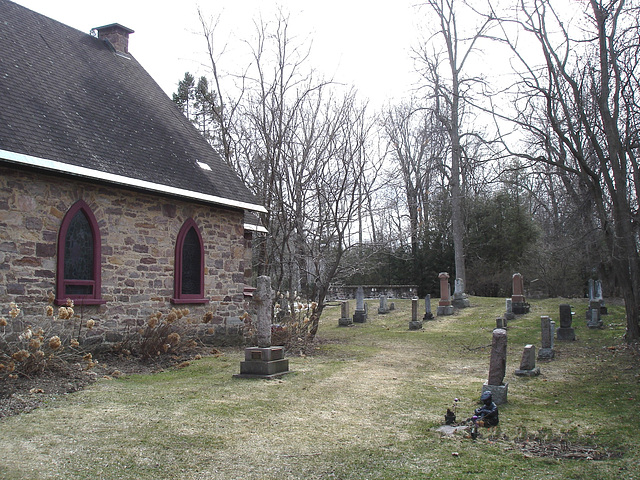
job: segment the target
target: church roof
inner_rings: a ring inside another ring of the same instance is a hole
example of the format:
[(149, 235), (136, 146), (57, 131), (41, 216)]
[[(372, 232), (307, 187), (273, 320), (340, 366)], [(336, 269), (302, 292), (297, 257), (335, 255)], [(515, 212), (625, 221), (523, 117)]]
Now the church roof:
[(111, 33), (124, 35), (124, 47), (111, 37), (97, 38), (6, 0), (0, 1), (0, 162), (40, 169), (175, 196), (257, 212), (266, 211), (234, 172), (208, 143), (152, 78), (128, 51), (126, 42), (132, 30), (117, 24), (100, 27)]

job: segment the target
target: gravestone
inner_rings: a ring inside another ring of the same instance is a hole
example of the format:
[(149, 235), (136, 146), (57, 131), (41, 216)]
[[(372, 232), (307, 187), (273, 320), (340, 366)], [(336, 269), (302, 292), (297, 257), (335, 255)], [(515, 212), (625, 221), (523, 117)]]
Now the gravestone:
[(553, 349), (552, 322), (550, 317), (546, 316), (541, 316), (541, 347), (538, 354), (538, 360), (549, 360), (553, 358), (555, 353)]
[(568, 304), (560, 304), (559, 307), (560, 323), (560, 327), (557, 331), (557, 339), (560, 341), (573, 341), (576, 339), (575, 332), (574, 328), (572, 328), (572, 324), (573, 316), (574, 312), (571, 311), (571, 306)]
[(452, 303), (454, 307), (461, 308), (465, 308), (470, 306), (470, 303), (464, 291), (464, 281), (460, 278), (456, 278), (454, 282), (454, 292), (453, 299)]
[(237, 378), (273, 378), (289, 373), (289, 362), (284, 357), (284, 347), (271, 345), (272, 304), (273, 294), (269, 276), (260, 276), (257, 280), (257, 287), (253, 295), (253, 299), (256, 305), (256, 324), (257, 346), (245, 348), (245, 361), (240, 362), (240, 375), (233, 375)]
[(515, 314), (513, 313), (512, 304), (512, 299), (508, 298), (510, 299), (505, 299), (505, 314), (504, 316), (506, 320), (511, 320), (515, 319)]
[(387, 299), (386, 295), (382, 294), (381, 294), (379, 298), (380, 303), (379, 306), (378, 310), (378, 314), (385, 314), (389, 313), (389, 309), (387, 306)]
[(536, 361), (535, 346), (530, 344), (525, 346), (521, 359), (520, 368), (515, 371), (515, 375), (522, 376), (536, 376), (540, 374), (540, 368), (536, 366)]
[(503, 329), (495, 329), (493, 332), (489, 372), (488, 381), (482, 386), (482, 392), (490, 391), (494, 402), (497, 405), (503, 404), (507, 402), (508, 384), (503, 383), (506, 371), (507, 347), (507, 331)]
[(425, 298), (425, 313), (423, 317), (423, 321), (425, 321), (433, 319), (434, 317), (432, 313), (431, 306), (431, 301), (430, 294), (427, 294)]
[(512, 312), (515, 314), (524, 314), (529, 313), (530, 305), (525, 301), (524, 292), (524, 287), (522, 275), (519, 273), (514, 273), (512, 277)]
[(446, 315), (452, 315), (454, 311), (454, 308), (451, 302), (450, 297), (450, 289), (448, 281), (449, 277), (449, 274), (445, 272), (441, 272), (439, 275), (440, 283), (440, 300), (437, 309), (437, 316)]
[(603, 324), (602, 325), (601, 314), (606, 314), (607, 309), (604, 305), (604, 300), (602, 294), (602, 285), (600, 280), (589, 279), (589, 305), (585, 315), (587, 322), (587, 326), (590, 328), (601, 328)]
[(389, 305), (389, 309), (390, 311), (394, 311), (395, 309), (395, 302), (390, 302)]
[(341, 304), (341, 317), (339, 320), (339, 326), (349, 326), (353, 324), (353, 321), (349, 314), (349, 302), (347, 301), (342, 301)]
[(409, 330), (417, 330), (422, 329), (422, 321), (418, 320), (419, 298), (412, 298), (412, 318), (409, 324)]
[(502, 317), (498, 317), (497, 319), (496, 317), (496, 328), (499, 329), (507, 329), (507, 322), (506, 318)]
[(591, 317), (587, 323), (587, 327), (591, 329), (597, 329), (603, 327), (603, 323), (601, 319), (600, 314), (599, 304), (596, 302), (595, 306), (592, 307), (587, 311), (591, 313)]
[(602, 287), (602, 281), (600, 280), (596, 280), (595, 283), (595, 296), (594, 300), (599, 302), (600, 304), (600, 313), (601, 315), (605, 315), (608, 313), (603, 296)]
[(356, 308), (353, 317), (353, 323), (365, 323), (367, 319), (367, 314), (366, 307), (364, 301), (364, 291), (362, 286), (359, 286), (356, 291)]

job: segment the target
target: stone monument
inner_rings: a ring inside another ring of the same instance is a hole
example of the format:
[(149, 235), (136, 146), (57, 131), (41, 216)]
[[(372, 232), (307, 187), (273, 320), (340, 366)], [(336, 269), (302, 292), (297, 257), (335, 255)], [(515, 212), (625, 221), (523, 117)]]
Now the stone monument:
[(602, 297), (602, 289), (601, 282), (590, 279), (589, 282), (589, 305), (586, 314), (587, 326), (590, 328), (601, 328), (603, 325), (601, 317), (604, 301)]
[(541, 316), (541, 347), (538, 353), (538, 360), (549, 360), (553, 358), (555, 354), (553, 347), (553, 341), (552, 322), (550, 316)]
[(353, 321), (349, 314), (349, 302), (345, 300), (341, 302), (341, 317), (339, 320), (339, 326), (349, 326), (353, 324)]
[(506, 318), (502, 317), (498, 317), (497, 319), (496, 317), (496, 328), (500, 329), (507, 329), (507, 322)]
[(453, 299), (452, 303), (454, 307), (461, 308), (465, 308), (470, 306), (470, 303), (464, 291), (464, 281), (460, 278), (456, 278), (454, 284), (454, 292)]
[(529, 313), (530, 305), (525, 301), (524, 292), (524, 287), (522, 275), (519, 273), (514, 273), (512, 277), (512, 312), (515, 314), (524, 314)]
[(423, 321), (432, 320), (434, 317), (432, 313), (431, 306), (431, 301), (430, 294), (427, 294), (425, 298), (425, 313), (423, 317)]
[(380, 303), (379, 306), (378, 310), (378, 314), (386, 314), (390, 311), (387, 305), (387, 299), (386, 295), (382, 294), (381, 294), (379, 298)]
[(507, 331), (503, 329), (494, 329), (493, 333), (490, 362), (488, 381), (482, 386), (482, 392), (489, 391), (492, 395), (494, 403), (497, 405), (503, 404), (507, 402), (508, 384), (503, 383), (506, 371), (507, 345)]
[(366, 307), (364, 301), (364, 291), (362, 286), (359, 286), (356, 291), (356, 308), (353, 317), (353, 323), (365, 323), (367, 319), (367, 314)]
[(557, 339), (560, 341), (573, 341), (576, 339), (575, 332), (574, 328), (572, 328), (572, 324), (573, 316), (574, 312), (571, 311), (571, 306), (567, 304), (560, 304), (559, 307), (560, 323), (560, 327), (557, 331)]
[(450, 299), (450, 289), (448, 281), (449, 277), (449, 274), (445, 272), (441, 272), (439, 275), (440, 283), (440, 300), (437, 309), (437, 316), (452, 315), (454, 311), (454, 307), (453, 306)]
[(409, 330), (418, 330), (422, 329), (423, 323), (418, 320), (419, 298), (412, 298), (412, 319), (409, 323)]
[(271, 328), (273, 292), (271, 288), (269, 276), (260, 276), (257, 280), (257, 287), (253, 295), (253, 299), (256, 305), (256, 322), (257, 346), (245, 348), (245, 361), (240, 363), (240, 375), (233, 375), (237, 378), (274, 378), (289, 373), (289, 362), (284, 357), (284, 346), (271, 346)]
[(536, 361), (535, 346), (530, 344), (525, 346), (520, 364), (520, 368), (515, 371), (515, 375), (520, 376), (536, 376), (540, 374), (540, 368), (536, 366)]

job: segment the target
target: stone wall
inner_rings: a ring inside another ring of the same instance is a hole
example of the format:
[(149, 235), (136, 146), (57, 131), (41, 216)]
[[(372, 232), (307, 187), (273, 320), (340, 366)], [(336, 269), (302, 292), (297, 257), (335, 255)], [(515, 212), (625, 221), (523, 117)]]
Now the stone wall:
[[(417, 296), (417, 285), (362, 285), (364, 292), (365, 298), (379, 298), (380, 295), (385, 295), (389, 298), (403, 299), (409, 299)], [(329, 301), (354, 299), (358, 285), (338, 285), (336, 286), (331, 286), (327, 296)]]
[(17, 170), (0, 166), (0, 316), (7, 316), (10, 302), (16, 302), (22, 311), (14, 328), (21, 329), (24, 323), (36, 323), (48, 304), (48, 294), (55, 291), (58, 231), (65, 213), (78, 200), (83, 199), (92, 210), (99, 225), (102, 244), (102, 296), (107, 304), (96, 306), (76, 306), (76, 314), (96, 320), (95, 335), (116, 331), (127, 325), (140, 325), (154, 312), (167, 312), (173, 307), (169, 300), (173, 297), (175, 242), (180, 229), (187, 218), (193, 218), (200, 228), (205, 249), (205, 296), (211, 303), (179, 305), (190, 309), (189, 319), (202, 319), (207, 312), (213, 313), (213, 322), (201, 326), (209, 341), (229, 342), (229, 336), (241, 339), (243, 322), (240, 318), (246, 307), (243, 293), (245, 270), (245, 242), (242, 211), (216, 207), (168, 197), (160, 197), (107, 185), (98, 185), (71, 178)]

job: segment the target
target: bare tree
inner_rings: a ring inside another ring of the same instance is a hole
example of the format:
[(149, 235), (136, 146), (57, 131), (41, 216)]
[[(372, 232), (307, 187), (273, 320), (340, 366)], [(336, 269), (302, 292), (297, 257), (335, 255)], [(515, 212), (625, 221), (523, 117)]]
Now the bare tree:
[[(463, 156), (462, 138), (463, 134), (463, 113), (467, 107), (465, 98), (476, 79), (464, 77), (463, 72), (476, 47), (478, 40), (484, 37), (493, 20), (490, 16), (469, 35), (461, 34), (467, 27), (462, 27), (457, 17), (458, 5), (466, 5), (461, 1), (456, 4), (456, 0), (428, 0), (424, 3), (430, 12), (434, 13), (438, 22), (438, 32), (417, 52), (424, 67), (423, 74), (430, 84), (436, 104), (439, 119), (449, 135), (451, 148), (450, 186), (452, 210), (452, 223), (455, 257), (456, 279), (461, 279), (466, 288), (464, 236), (463, 202), (461, 186), (461, 163)], [(448, 69), (446, 77), (441, 76), (441, 65), (438, 52), (434, 50), (434, 41), (439, 37), (444, 43), (444, 53)], [(439, 102), (445, 103), (442, 107)]]
[[(638, 194), (640, 174), (637, 161), (639, 116), (637, 97), (637, 68), (640, 51), (638, 40), (640, 32), (638, 2), (633, 0), (591, 0), (578, 17), (579, 24), (573, 23), (556, 8), (559, 4), (550, 0), (521, 0), (516, 16), (501, 21), (503, 33), (501, 39), (512, 51), (517, 62), (519, 81), (512, 88), (513, 97), (506, 102), (515, 108), (502, 114), (502, 120), (508, 118), (532, 139), (525, 151), (511, 145), (512, 153), (532, 162), (545, 163), (558, 170), (565, 179), (577, 178), (587, 186), (596, 211), (598, 223), (606, 242), (610, 262), (624, 297), (627, 316), (626, 341), (633, 342), (640, 340), (640, 268), (638, 252)], [(523, 35), (526, 41), (537, 46), (538, 61), (522, 48)], [(565, 182), (567, 189), (571, 182)]]

